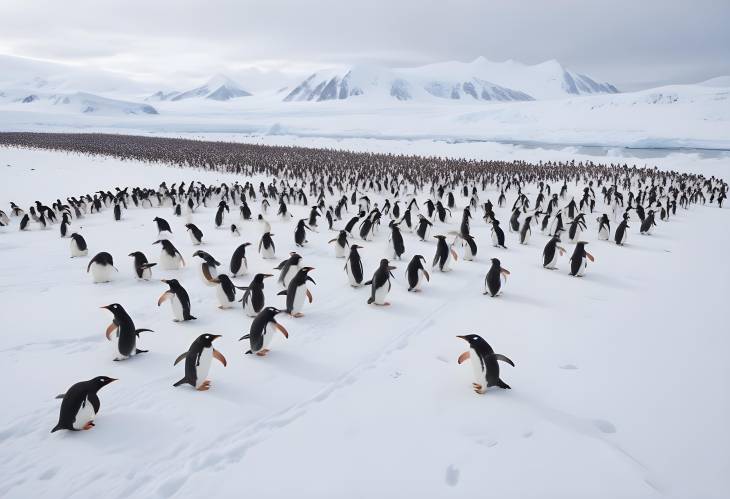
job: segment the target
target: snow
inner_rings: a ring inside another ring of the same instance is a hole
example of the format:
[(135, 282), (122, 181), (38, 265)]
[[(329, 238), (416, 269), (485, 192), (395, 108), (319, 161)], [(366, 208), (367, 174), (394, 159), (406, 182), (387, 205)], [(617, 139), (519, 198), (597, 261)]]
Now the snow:
[[(111, 208), (73, 223), (89, 242), (89, 258), (69, 259), (68, 240), (59, 239), (58, 228), (18, 232), (16, 220), (0, 231), (0, 310), (5, 328), (0, 340), (0, 362), (5, 368), (6, 405), (0, 416), (0, 497), (109, 497), (443, 497), (724, 497), (730, 484), (727, 473), (730, 411), (725, 302), (730, 289), (728, 210), (696, 205), (659, 226), (653, 236), (641, 236), (633, 223), (626, 248), (596, 240), (595, 216), (587, 216), (589, 248), (596, 258), (582, 279), (568, 277), (565, 256), (555, 272), (542, 269), (539, 260), (546, 237), (535, 233), (529, 246), (519, 246), (515, 234), (507, 233), (507, 250), (492, 249), (488, 227), (477, 216), (471, 226), (480, 247), (476, 262), (459, 261), (448, 275), (435, 272), (421, 294), (408, 294), (403, 272), (413, 253), (432, 259), (435, 244), (405, 233), (406, 256), (397, 262), (389, 309), (366, 306), (368, 289), (351, 290), (325, 230), (308, 234), (309, 246), (298, 250), (315, 270), (314, 303), (305, 305), (303, 319), (281, 318), (291, 337), (276, 338), (266, 359), (242, 355), (248, 345), (237, 341), (251, 324), (240, 308), (219, 311), (214, 290), (200, 282), (190, 256), (195, 249), (171, 208), (125, 210), (122, 222), (113, 222)], [(127, 185), (155, 187), (162, 181), (216, 183), (249, 180), (217, 173), (50, 152), (0, 149), (0, 201), (5, 211), (10, 200), (22, 205)], [(493, 144), (274, 137), (257, 140), (327, 145), (481, 155), (487, 149), (509, 157), (568, 156), (571, 150), (548, 151)], [(100, 392), (101, 410), (93, 431), (50, 434), (60, 403), (52, 398), (77, 381), (103, 374), (120, 379)], [(466, 345), (454, 335), (475, 332), (517, 363), (502, 368), (502, 378), (514, 388), (479, 396), (470, 391), (471, 369), (455, 361)], [(228, 366), (212, 365), (210, 392), (171, 387), (183, 371), (172, 362), (202, 332), (224, 334), (215, 346), (228, 358)], [(167, 218), (189, 267), (179, 271), (153, 270), (153, 282), (136, 282), (128, 253), (137, 249), (158, 262), (154, 216)], [(156, 330), (142, 335), (138, 344), (151, 352), (118, 364), (103, 333), (112, 316), (98, 306), (120, 302), (139, 326)], [(245, 241), (258, 242), (257, 224), (240, 221), (234, 207), (225, 224), (237, 223), (241, 239), (213, 227), (214, 208), (201, 209), (192, 219), (205, 233), (203, 248), (226, 265), (235, 246)], [(177, 277), (190, 293), (196, 321), (175, 325), (168, 308), (154, 305), (165, 287), (158, 278)], [(680, 153), (653, 160), (660, 168), (690, 170), (727, 177), (727, 160)], [(88, 259), (99, 251), (110, 251), (120, 272), (112, 283), (95, 285), (85, 272)], [(497, 256), (511, 273), (502, 297), (493, 299), (480, 294), (490, 257)], [(370, 276), (386, 249), (387, 231), (383, 226), (374, 241), (361, 244), (366, 276)], [(293, 225), (270, 216), (280, 259), (293, 249)], [(249, 247), (249, 272), (268, 272), (280, 260), (264, 261)], [(284, 304), (274, 281), (266, 286), (267, 303)], [(433, 234), (458, 227), (455, 223), (434, 226)], [(309, 211), (305, 206), (292, 206), (296, 220)], [(507, 210), (496, 208), (497, 218), (506, 222)], [(612, 151), (604, 160), (628, 160)], [(479, 193), (496, 203), (497, 192)], [(523, 189), (534, 199), (535, 186)]]

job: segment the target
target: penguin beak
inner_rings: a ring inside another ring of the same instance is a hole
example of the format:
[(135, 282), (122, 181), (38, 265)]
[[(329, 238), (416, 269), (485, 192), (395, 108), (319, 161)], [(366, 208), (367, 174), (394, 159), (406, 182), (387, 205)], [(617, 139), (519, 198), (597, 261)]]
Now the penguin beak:
[(163, 279), (160, 281), (164, 283), (167, 284), (170, 282), (166, 279)]
[(388, 266), (388, 270), (394, 270), (398, 268), (394, 266)]
[(210, 341), (213, 341), (223, 336), (221, 335), (212, 335), (212, 340)]
[(462, 335), (458, 335), (455, 337), (462, 339), (466, 341), (468, 341), (466, 337)]
[(266, 278), (273, 277), (273, 274), (263, 274), (263, 278)]
[(152, 243), (153, 244), (160, 244), (161, 242), (162, 241), (158, 240)]
[(107, 310), (109, 309), (109, 305), (105, 306), (102, 306), (99, 308), (103, 309), (107, 309)]

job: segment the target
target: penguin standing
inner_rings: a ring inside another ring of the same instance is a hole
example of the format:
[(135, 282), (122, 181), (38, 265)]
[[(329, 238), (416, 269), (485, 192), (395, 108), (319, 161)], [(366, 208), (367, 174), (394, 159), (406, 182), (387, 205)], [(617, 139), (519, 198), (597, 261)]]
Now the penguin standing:
[(134, 261), (133, 265), (135, 274), (138, 280), (142, 280), (149, 281), (152, 276), (151, 268), (158, 264), (154, 263), (149, 263), (146, 257), (142, 252), (137, 251), (132, 253), (127, 256), (133, 257)]
[(317, 284), (309, 274), (315, 268), (311, 267), (302, 267), (290, 281), (287, 287), (287, 290), (279, 292), (278, 295), (286, 295), (286, 312), (296, 318), (302, 317), (304, 315), (301, 311), (306, 297), (311, 305), (313, 299), (312, 295), (307, 286), (307, 281), (311, 281), (315, 285)]
[(297, 224), (295, 231), (295, 242), (296, 246), (301, 247), (308, 242), (306, 239), (306, 229), (311, 231), (310, 227), (306, 223), (306, 219), (300, 219)]
[(114, 317), (112, 322), (107, 328), (105, 333), (107, 340), (111, 341), (110, 336), (116, 332), (118, 355), (113, 359), (116, 361), (126, 360), (132, 356), (142, 353), (147, 353), (147, 350), (141, 350), (135, 347), (137, 338), (141, 332), (154, 332), (149, 329), (136, 329), (133, 321), (127, 312), (120, 304), (114, 303), (100, 308), (110, 311)]
[(653, 229), (656, 225), (655, 218), (655, 214), (654, 210), (649, 210), (645, 218), (642, 222), (640, 228), (640, 234), (645, 235), (649, 235), (652, 233)]
[(217, 267), (221, 265), (211, 254), (201, 250), (193, 252), (193, 257), (197, 257), (203, 260), (199, 267), (200, 271), (200, 276), (203, 283), (208, 286), (218, 286), (214, 279), (218, 276)]
[(192, 240), (193, 245), (198, 245), (202, 244), (203, 233), (195, 224), (189, 223), (185, 225), (185, 226), (190, 236), (191, 242)]
[(485, 278), (485, 290), (483, 294), (488, 294), (492, 297), (497, 296), (501, 291), (503, 283), (502, 282), (503, 276), (506, 282), (506, 276), (510, 275), (509, 271), (501, 267), (501, 263), (499, 259), (495, 258), (491, 258), (492, 264)]
[(88, 249), (87, 244), (84, 238), (80, 234), (76, 233), (72, 233), (70, 237), (70, 248), (71, 258), (84, 256), (88, 256)]
[(51, 433), (61, 430), (69, 430), (74, 431), (89, 430), (95, 426), (94, 420), (100, 409), (100, 401), (97, 394), (100, 389), (117, 379), (106, 376), (99, 376), (87, 381), (78, 382), (71, 386), (65, 394), (58, 395), (55, 399), (62, 399), (58, 423), (51, 431)]
[(361, 257), (358, 251), (362, 247), (356, 244), (353, 244), (350, 249), (350, 253), (345, 263), (344, 268), (348, 277), (349, 284), (353, 287), (360, 287), (363, 285), (364, 271)]
[(159, 262), (162, 269), (167, 270), (177, 270), (185, 266), (185, 261), (181, 254), (173, 244), (167, 239), (162, 239), (154, 242), (153, 244), (160, 244), (162, 247), (160, 254)]
[(440, 235), (433, 236), (438, 240), (435, 254), (432, 265), (432, 268), (437, 268), (442, 272), (447, 272), (451, 270), (452, 258), (454, 262), (458, 259), (456, 252), (446, 243), (446, 236)]
[(234, 284), (226, 274), (219, 274), (213, 281), (216, 285), (216, 293), (219, 303), (219, 309), (225, 309), (230, 308), (236, 302), (236, 289), (244, 289), (246, 288), (235, 286)]
[(280, 271), (278, 279), (278, 282), (282, 288), (287, 288), (290, 282), (301, 268), (301, 264), (302, 256), (295, 252), (291, 252), (290, 257), (286, 260), (281, 262), (275, 269)]
[(156, 216), (153, 220), (156, 224), (158, 232), (158, 236), (160, 239), (164, 239), (172, 235), (172, 231), (170, 226), (168, 222), (164, 219)]
[(394, 277), (391, 271), (396, 269), (396, 267), (390, 265), (388, 259), (382, 259), (378, 268), (375, 272), (372, 279), (364, 283), (366, 285), (371, 285), (371, 295), (367, 303), (370, 304), (388, 306), (391, 304), (385, 301), (391, 288), (390, 278)]
[(607, 241), (610, 236), (610, 222), (607, 214), (604, 213), (602, 216), (597, 219), (599, 224), (598, 233), (598, 239), (600, 240)]
[(622, 246), (625, 244), (627, 237), (628, 231), (626, 230), (630, 227), (628, 223), (629, 218), (628, 213), (625, 213), (623, 219), (618, 226), (614, 234), (614, 241), (617, 245)]
[(341, 230), (338, 235), (338, 237), (329, 241), (328, 244), (334, 243), (335, 258), (345, 258), (345, 249), (349, 244), (347, 237), (348, 232)]
[(169, 286), (169, 290), (165, 291), (158, 299), (158, 307), (167, 300), (170, 300), (173, 314), (173, 321), (180, 322), (197, 319), (191, 315), (191, 303), (188, 293), (176, 279), (171, 279), (161, 281)]
[(243, 303), (243, 309), (247, 316), (254, 317), (264, 308), (265, 302), (265, 296), (263, 292), (264, 286), (264, 278), (273, 277), (273, 274), (265, 274), (258, 273), (254, 277), (250, 284), (240, 289), (245, 289), (245, 293), (240, 301)]
[(499, 361), (507, 363), (513, 367), (515, 366), (512, 360), (501, 354), (495, 354), (491, 346), (482, 337), (472, 334), (456, 337), (468, 341), (470, 349), (459, 356), (457, 364), (461, 364), (467, 360), (471, 360), (475, 380), (472, 384), (474, 391), (479, 394), (484, 394), (489, 387), (496, 386), (505, 389), (512, 388), (500, 379)]
[(231, 224), (230, 228), (231, 234), (234, 237), (240, 237), (241, 235), (240, 231), (236, 225), (235, 224)]
[(423, 215), (419, 215), (419, 220), (417, 228), (416, 233), (421, 241), (425, 241), (428, 236), (430, 232), (430, 229), (433, 224), (425, 217)]
[(493, 245), (494, 247), (498, 247), (506, 249), (505, 242), (505, 235), (503, 230), (501, 229), (499, 221), (496, 219), (492, 219), (492, 229), (491, 234)]
[(185, 376), (173, 385), (175, 387), (185, 384), (189, 384), (199, 391), (207, 391), (210, 387), (210, 382), (206, 379), (208, 375), (213, 358), (216, 358), (224, 367), (228, 365), (224, 355), (214, 348), (212, 342), (221, 337), (221, 335), (206, 334), (201, 335), (193, 341), (188, 351), (178, 356), (173, 365), (177, 365), (181, 360), (185, 359)]
[(275, 258), (275, 246), (272, 237), (274, 235), (269, 232), (265, 232), (262, 236), (259, 243), (258, 250), (261, 254), (263, 259), (271, 259)]
[(21, 231), (25, 231), (30, 229), (30, 219), (28, 215), (29, 214), (24, 214), (20, 222), (19, 228)]
[(397, 259), (401, 258), (405, 251), (404, 241), (399, 226), (394, 222), (390, 223), (391, 232), (391, 236), (389, 240), (391, 246), (392, 254), (392, 258)]
[(577, 243), (574, 251), (570, 259), (570, 275), (578, 277), (582, 277), (585, 273), (587, 265), (587, 259), (594, 263), (594, 257), (589, 253), (585, 249), (586, 242), (580, 242)]
[(425, 279), (425, 281), (430, 281), (430, 276), (424, 267), (425, 259), (422, 255), (415, 255), (414, 256), (409, 263), (406, 270), (406, 276), (409, 286), (408, 291), (420, 292), (421, 291), (420, 287)]
[(476, 257), (478, 248), (477, 247), (476, 241), (473, 236), (469, 235), (461, 235), (462, 245), (464, 249), (463, 258), (466, 261), (473, 261)]
[(94, 283), (103, 283), (110, 282), (113, 277), (114, 273), (119, 271), (113, 266), (113, 259), (112, 255), (106, 252), (100, 252), (92, 258), (87, 267), (87, 273), (91, 272)]
[(561, 242), (559, 235), (556, 235), (551, 238), (546, 245), (543, 252), (543, 267), (551, 270), (555, 269), (557, 265), (558, 255), (563, 256), (567, 250), (557, 244)]
[(113, 212), (115, 221), (120, 221), (121, 219), (121, 207), (119, 203), (115, 203), (114, 205)]
[(230, 271), (232, 276), (235, 277), (245, 275), (248, 273), (248, 267), (246, 255), (246, 247), (252, 243), (247, 242), (238, 246), (234, 252), (231, 258), (230, 265)]
[(269, 347), (275, 331), (280, 331), (288, 340), (289, 334), (285, 327), (280, 324), (276, 321), (276, 315), (282, 312), (282, 311), (273, 307), (266, 307), (255, 317), (250, 326), (249, 333), (241, 337), (239, 340), (249, 339), (250, 348), (245, 354), (255, 354), (259, 356), (264, 356), (270, 351)]

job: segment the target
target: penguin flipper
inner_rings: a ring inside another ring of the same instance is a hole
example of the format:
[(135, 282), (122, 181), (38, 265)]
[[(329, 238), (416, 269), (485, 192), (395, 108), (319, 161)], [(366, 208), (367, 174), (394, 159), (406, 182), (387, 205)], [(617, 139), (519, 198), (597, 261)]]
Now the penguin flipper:
[(60, 430), (64, 429), (68, 429), (60, 423), (58, 423), (51, 431), (51, 433), (53, 433)]
[(243, 336), (238, 340), (240, 341), (246, 339), (250, 339), (250, 334), (247, 334)]
[(178, 356), (175, 361), (173, 365), (177, 365), (180, 361), (186, 358), (188, 354), (188, 352), (186, 351)]
[(364, 283), (362, 284), (366, 286), (368, 285), (372, 285), (372, 282), (374, 281), (370, 280), (368, 281), (367, 281)]
[(144, 332), (154, 332), (153, 330), (144, 328), (139, 328), (141, 329), (137, 329), (135, 332), (136, 335), (139, 336), (139, 333)]
[(189, 314), (187, 314), (184, 318), (184, 320), (195, 320), (198, 318)]
[(494, 354), (494, 357), (498, 360), (509, 364), (513, 367), (515, 367), (515, 365), (513, 361), (507, 357), (501, 354)]
[(149, 351), (150, 350), (146, 350), (136, 349), (135, 352), (135, 354), (148, 353)]
[(287, 291), (285, 290), (279, 292), (278, 291), (277, 296), (285, 296), (287, 295)]
[(57, 399), (63, 399), (65, 397), (65, 393), (61, 393), (63, 394), (59, 394), (54, 398)]

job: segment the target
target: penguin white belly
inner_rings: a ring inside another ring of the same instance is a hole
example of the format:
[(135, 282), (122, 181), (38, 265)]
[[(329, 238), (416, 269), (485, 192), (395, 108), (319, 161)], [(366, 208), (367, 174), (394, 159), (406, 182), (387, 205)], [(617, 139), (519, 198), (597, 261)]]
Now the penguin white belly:
[(200, 245), (201, 243), (195, 236), (192, 231), (188, 231), (189, 233), (190, 238), (193, 245)]
[(172, 258), (167, 252), (163, 250), (160, 255), (159, 262), (161, 268), (165, 270), (177, 270), (181, 267), (182, 261), (179, 255), (177, 254)]
[(286, 273), (283, 277), (283, 286), (286, 288), (297, 273), (299, 271), (300, 267), (299, 265), (294, 265), (290, 266)]
[(558, 257), (559, 253), (558, 249), (556, 247), (552, 260), (545, 267), (549, 269), (555, 269), (557, 266)]
[(578, 228), (570, 239), (571, 242), (576, 242), (581, 240), (582, 230), (579, 228)]
[(270, 343), (271, 345), (272, 340), (276, 333), (277, 329), (273, 322), (270, 322), (266, 325), (263, 337), (263, 345), (262, 349), (269, 349)]
[(244, 304), (244, 311), (248, 317), (254, 317), (258, 314), (257, 313), (254, 309), (251, 296)]
[(576, 276), (583, 276), (585, 273), (587, 266), (587, 258), (583, 257), (580, 264), (578, 271), (576, 272)]
[(624, 230), (623, 234), (619, 242), (619, 244), (623, 245), (626, 242), (627, 238), (627, 230)]
[(173, 314), (174, 319), (179, 322), (184, 321), (184, 315), (183, 308), (182, 304), (177, 296), (173, 294), (173, 295), (170, 299), (171, 307)]
[(529, 243), (531, 235), (531, 231), (528, 230), (524, 235), (524, 236), (522, 239), (521, 244), (525, 244), (525, 245)]
[(272, 259), (276, 256), (274, 252), (273, 247), (271, 247), (267, 248), (262, 246), (261, 251), (262, 258), (267, 259)]
[(71, 255), (72, 259), (74, 257), (87, 256), (88, 252), (88, 249), (84, 250), (80, 250), (75, 240), (72, 238), (70, 241), (70, 247)]
[(436, 267), (438, 268), (443, 272), (448, 272), (452, 270), (453, 257), (450, 252), (447, 256), (446, 260), (443, 265), (443, 267)]
[(362, 286), (362, 283), (358, 283), (355, 278), (352, 271), (351, 263), (349, 261), (346, 267), (346, 273), (348, 278), (349, 284), (353, 287), (358, 287)]
[(158, 232), (158, 239), (172, 239), (172, 233), (166, 230), (165, 230)]
[(298, 286), (295, 291), (295, 295), (293, 301), (291, 313), (294, 314), (301, 312), (304, 302), (306, 296), (307, 288), (306, 284), (301, 284), (303, 285)]
[(602, 227), (599, 231), (598, 235), (598, 239), (601, 240), (605, 241), (608, 240), (609, 235), (607, 229), (604, 227)]
[(494, 246), (497, 246), (499, 243), (498, 237), (495, 231), (493, 230), (492, 229), (491, 236), (492, 242)]
[(390, 285), (388, 281), (384, 285), (376, 289), (374, 295), (374, 303), (379, 305), (383, 305), (386, 301), (387, 296), (389, 292)]
[(196, 381), (196, 388), (200, 388), (206, 380), (207, 376), (208, 376), (213, 356), (213, 347), (207, 347), (202, 350), (196, 369), (197, 378)]
[(152, 274), (151, 268), (146, 268), (142, 270), (142, 275), (140, 279), (148, 281), (151, 280)]
[(222, 308), (231, 308), (231, 303), (228, 299), (228, 297), (224, 291), (222, 285), (218, 284), (216, 287), (216, 293), (219, 303)]
[(335, 243), (334, 246), (334, 250), (336, 258), (344, 258), (345, 256), (345, 248), (337, 243)]
[(217, 286), (217, 284), (208, 280), (206, 276), (203, 270), (206, 266), (208, 270), (212, 279), (216, 279), (218, 275), (216, 268), (208, 265), (205, 263), (201, 263), (199, 270), (199, 274), (203, 283), (207, 286)]
[(96, 414), (91, 403), (88, 399), (85, 399), (76, 415), (75, 419), (72, 426), (76, 430), (82, 430), (87, 423), (94, 420)]
[(245, 275), (248, 273), (247, 260), (246, 258), (242, 258), (240, 263), (240, 267), (238, 271), (232, 274), (233, 277), (236, 277)]
[(467, 261), (473, 261), (475, 257), (475, 256), (472, 252), (470, 247), (468, 245), (464, 247), (463, 259)]
[(472, 367), (474, 379), (474, 382), (482, 386), (483, 389), (486, 389), (487, 385), (486, 380), (486, 371), (482, 364), (480, 357), (474, 349), (470, 349), (470, 359)]
[(420, 290), (423, 283), (426, 278), (425, 277), (425, 271), (422, 269), (418, 269), (417, 274), (417, 279), (416, 283), (413, 287), (413, 289), (418, 290)]
[(91, 264), (90, 269), (94, 283), (101, 283), (110, 282), (112, 279), (114, 271), (114, 267), (110, 265), (101, 265), (95, 262)]

